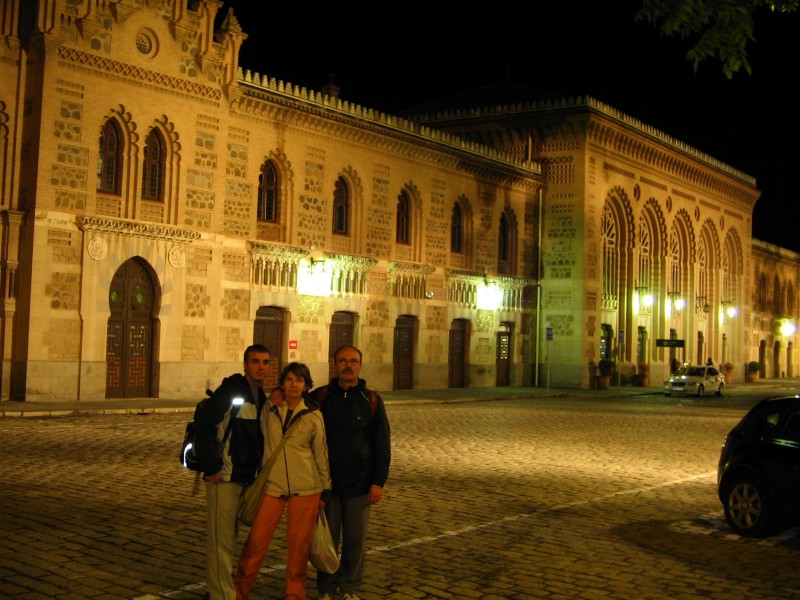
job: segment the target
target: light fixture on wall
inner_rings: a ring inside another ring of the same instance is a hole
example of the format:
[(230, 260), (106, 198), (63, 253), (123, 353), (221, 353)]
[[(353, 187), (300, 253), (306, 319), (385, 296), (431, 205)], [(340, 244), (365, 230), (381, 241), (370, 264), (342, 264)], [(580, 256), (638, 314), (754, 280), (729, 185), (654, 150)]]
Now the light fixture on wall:
[(707, 297), (703, 295), (701, 296), (696, 296), (696, 306), (695, 304), (696, 311), (701, 309), (705, 313), (710, 313), (710, 306), (707, 302)]
[(734, 318), (738, 313), (738, 309), (734, 306), (732, 301), (728, 300), (721, 301), (722, 313), (726, 316), (730, 318)]
[(331, 276), (324, 259), (311, 257), (306, 261), (302, 261), (298, 271), (297, 292), (301, 294), (315, 296), (329, 296), (331, 292)]
[(502, 306), (504, 293), (501, 287), (496, 282), (490, 282), (485, 278), (483, 284), (478, 284), (476, 292), (476, 305), (478, 309), (485, 310), (496, 311)]
[(794, 335), (797, 331), (797, 327), (791, 319), (786, 318), (780, 320), (779, 330), (782, 336), (790, 336)]
[(653, 296), (649, 292), (648, 286), (638, 286), (634, 288), (635, 292), (634, 297), (634, 311), (637, 312), (641, 311), (648, 312), (653, 304)]
[(680, 291), (672, 291), (667, 293), (668, 300), (670, 305), (674, 310), (679, 311), (683, 309), (686, 305), (685, 301), (680, 295)]

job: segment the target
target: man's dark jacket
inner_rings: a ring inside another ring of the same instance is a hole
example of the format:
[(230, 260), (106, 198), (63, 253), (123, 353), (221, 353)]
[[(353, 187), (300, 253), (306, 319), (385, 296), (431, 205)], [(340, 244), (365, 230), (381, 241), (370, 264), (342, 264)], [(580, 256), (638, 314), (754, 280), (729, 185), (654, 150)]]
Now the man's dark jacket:
[[(263, 435), (259, 420), (260, 412), (266, 401), (264, 393), (259, 387), (257, 399), (252, 397), (250, 385), (244, 375), (236, 374), (224, 379), (203, 408), (195, 411), (195, 436), (196, 454), (206, 477), (222, 471), (223, 479), (242, 484), (248, 484), (252, 482), (261, 463), (263, 452)], [(220, 456), (220, 446), (225, 429), (219, 426), (227, 416), (232, 416), (232, 425), (224, 455)], [(237, 407), (237, 400), (244, 401)]]
[(367, 494), (371, 485), (384, 486), (388, 477), (391, 456), (390, 433), (389, 424), (383, 401), (376, 392), (377, 405), (374, 415), (370, 406), (369, 393), (365, 380), (359, 379), (358, 385), (344, 390), (339, 384), (337, 379), (332, 379), (328, 385), (316, 389), (311, 395), (313, 400), (320, 404), (325, 426), (329, 456), (329, 462), (333, 493), (348, 497)]

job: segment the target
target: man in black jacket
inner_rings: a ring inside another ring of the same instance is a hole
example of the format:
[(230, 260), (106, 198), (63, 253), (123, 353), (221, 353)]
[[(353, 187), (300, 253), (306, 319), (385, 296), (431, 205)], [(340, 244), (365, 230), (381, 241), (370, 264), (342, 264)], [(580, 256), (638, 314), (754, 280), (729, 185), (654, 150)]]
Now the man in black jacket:
[(391, 455), (389, 424), (383, 401), (376, 392), (367, 389), (365, 380), (358, 378), (361, 371), (362, 354), (356, 347), (346, 346), (335, 351), (334, 362), (338, 376), (327, 385), (316, 389), (311, 395), (321, 406), (328, 443), (332, 493), (324, 508), (334, 542), (338, 546), (341, 539), (341, 567), (333, 574), (317, 572), (317, 584), (321, 600), (332, 600), (337, 591), (341, 593), (342, 600), (358, 600), (357, 594), (363, 579), (366, 538), (371, 505), (380, 502), (388, 475)]
[(262, 459), (264, 442), (259, 417), (266, 400), (262, 387), (270, 360), (270, 352), (264, 345), (256, 344), (248, 347), (244, 354), (244, 374), (235, 374), (224, 379), (202, 411), (195, 413), (195, 436), (196, 454), (202, 467), (206, 490), (208, 535), (207, 540), (207, 596), (212, 600), (236, 600), (236, 595), (232, 575), (235, 560), (237, 505), (243, 487), (253, 481)]

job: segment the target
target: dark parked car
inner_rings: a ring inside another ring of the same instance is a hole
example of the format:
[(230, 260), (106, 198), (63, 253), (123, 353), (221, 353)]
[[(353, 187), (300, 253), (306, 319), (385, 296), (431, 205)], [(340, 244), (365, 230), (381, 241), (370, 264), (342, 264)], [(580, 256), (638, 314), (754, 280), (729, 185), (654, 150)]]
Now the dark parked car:
[(800, 396), (767, 398), (756, 404), (729, 433), (722, 448), (718, 468), (718, 491), (728, 524), (734, 532), (747, 537), (762, 537), (770, 534), (784, 517), (796, 519), (800, 511)]

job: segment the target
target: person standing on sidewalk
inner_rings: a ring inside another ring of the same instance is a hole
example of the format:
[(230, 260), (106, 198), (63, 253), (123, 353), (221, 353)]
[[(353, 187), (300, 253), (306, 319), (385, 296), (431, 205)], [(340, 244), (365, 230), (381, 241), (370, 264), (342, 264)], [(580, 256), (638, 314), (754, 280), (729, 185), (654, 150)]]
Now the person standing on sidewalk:
[(195, 438), (196, 454), (202, 467), (205, 484), (207, 505), (207, 597), (211, 600), (235, 600), (236, 596), (232, 574), (235, 557), (237, 506), (243, 487), (253, 481), (262, 460), (264, 441), (259, 419), (266, 398), (261, 386), (267, 375), (270, 353), (267, 347), (256, 343), (244, 351), (244, 373), (228, 376), (213, 393), (207, 407), (195, 414)]
[(334, 362), (337, 375), (328, 385), (316, 389), (310, 396), (321, 405), (328, 442), (332, 488), (332, 493), (324, 508), (334, 543), (338, 547), (341, 541), (340, 568), (333, 574), (317, 571), (317, 586), (321, 600), (332, 600), (337, 591), (342, 594), (342, 600), (356, 600), (363, 579), (367, 532), (371, 506), (381, 501), (389, 471), (391, 454), (389, 423), (383, 401), (377, 393), (366, 388), (366, 382), (359, 377), (362, 365), (362, 352), (353, 346), (343, 346), (334, 353)]
[(266, 442), (264, 456), (266, 461), (273, 455), (284, 436), (288, 437), (267, 476), (267, 484), (247, 539), (240, 556), (234, 582), (237, 600), (247, 599), (256, 583), (257, 576), (275, 532), (287, 507), (288, 511), (287, 523), (286, 600), (304, 600), (306, 596), (306, 581), (310, 548), (317, 518), (325, 505), (322, 494), (328, 495), (331, 487), (324, 422), (317, 403), (304, 401), (313, 384), (309, 369), (304, 363), (291, 362), (283, 370), (278, 381), (284, 392), (284, 401), (279, 405), (272, 403), (261, 413)]

